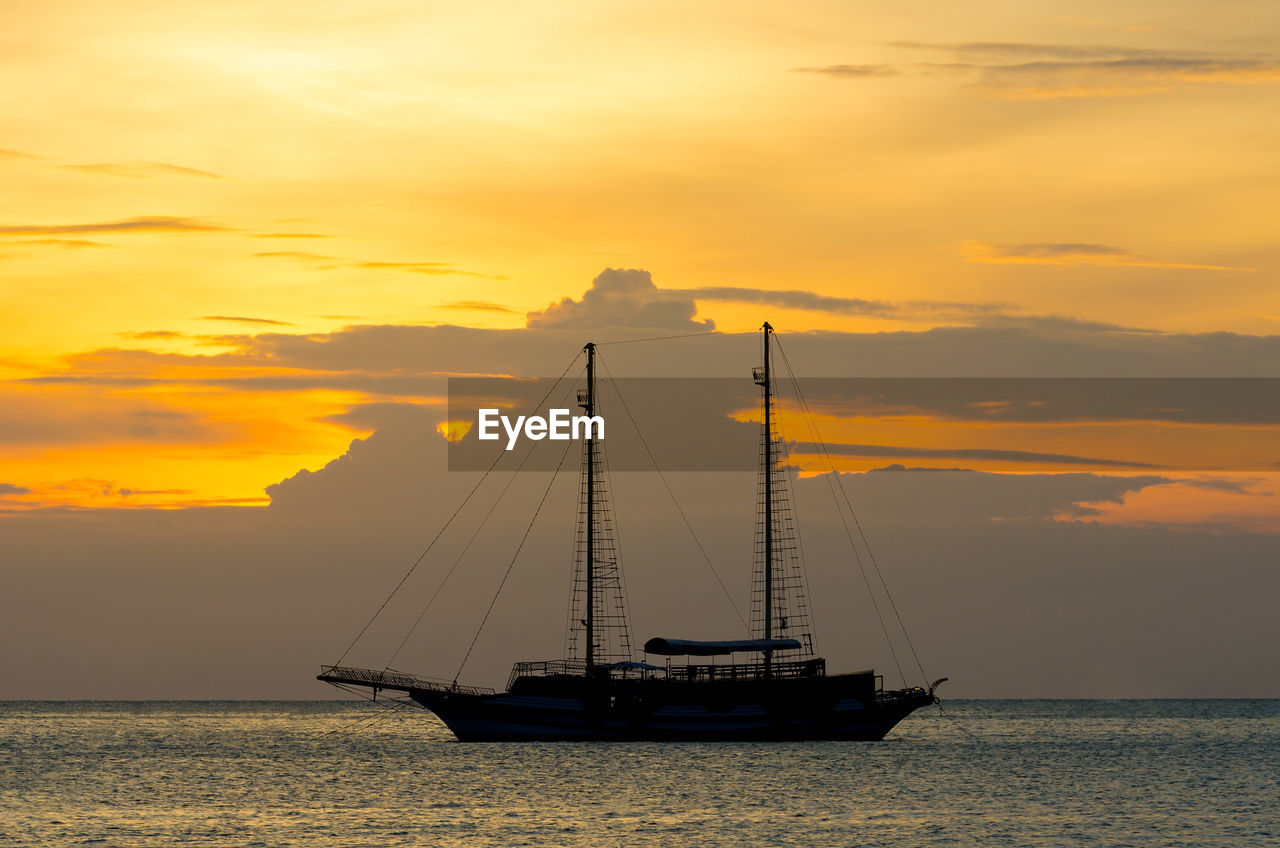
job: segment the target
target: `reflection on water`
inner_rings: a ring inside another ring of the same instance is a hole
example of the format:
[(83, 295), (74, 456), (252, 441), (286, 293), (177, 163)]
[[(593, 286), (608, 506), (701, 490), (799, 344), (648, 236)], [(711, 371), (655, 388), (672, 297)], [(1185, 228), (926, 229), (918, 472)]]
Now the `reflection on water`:
[(1280, 843), (1280, 701), (968, 701), (917, 712), (882, 743), (460, 744), (425, 710), (384, 711), (361, 702), (0, 703), (0, 845), (81, 845), (162, 846), (182, 844), (353, 846), (448, 845), (488, 846), (687, 845), (1003, 845), (1120, 844), (1140, 846)]

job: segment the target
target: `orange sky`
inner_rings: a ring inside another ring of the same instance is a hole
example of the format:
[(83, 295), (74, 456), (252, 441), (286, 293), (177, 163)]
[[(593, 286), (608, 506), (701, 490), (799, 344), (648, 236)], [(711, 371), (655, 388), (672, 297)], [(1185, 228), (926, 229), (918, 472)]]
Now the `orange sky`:
[[(388, 3), (18, 3), (0, 8), (0, 396), (0, 483), (11, 487), (10, 504), (130, 505), (264, 502), (264, 486), (337, 457), (361, 428), (331, 420), (360, 401), (424, 400), (418, 394), (327, 387), (261, 390), (236, 378), (298, 376), (289, 366), (217, 360), (218, 386), (208, 356), (235, 356), (253, 335), (327, 333), (349, 325), (451, 323), (480, 327), (524, 327), (526, 313), (583, 293), (603, 267), (649, 268), (660, 288), (696, 290), (697, 316), (731, 332), (757, 328), (764, 307), (707, 289), (784, 290), (894, 304), (888, 312), (769, 305), (768, 318), (788, 331), (919, 329), (998, 317), (1059, 316), (1168, 333), (1274, 334), (1280, 326), (1280, 259), (1274, 214), (1279, 184), (1280, 9), (1269, 3), (1070, 4), (1003, 2), (921, 8), (859, 3), (563, 3), (555, 5)], [(951, 425), (859, 422), (861, 442), (976, 444), (992, 436)], [(1097, 444), (1094, 434), (1023, 430), (997, 436), (1030, 447), (1040, 439)], [(1221, 447), (1186, 429), (1164, 446), (1167, 453)], [(1230, 448), (1245, 456), (1266, 443), (1270, 431), (1245, 434)], [(1125, 434), (1113, 427), (1100, 447), (1126, 452)]]

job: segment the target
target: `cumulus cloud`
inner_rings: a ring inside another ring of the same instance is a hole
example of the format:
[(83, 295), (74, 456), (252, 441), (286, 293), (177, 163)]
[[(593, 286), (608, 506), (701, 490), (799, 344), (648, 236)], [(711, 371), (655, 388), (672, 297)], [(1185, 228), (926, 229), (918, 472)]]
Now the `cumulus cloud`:
[(527, 313), (527, 326), (531, 328), (638, 328), (677, 331), (708, 331), (714, 329), (714, 320), (695, 320), (697, 309), (694, 299), (685, 294), (660, 290), (654, 283), (649, 272), (644, 270), (607, 268), (595, 278), (590, 289), (578, 300), (568, 297), (541, 310)]
[(918, 301), (893, 302), (822, 294), (806, 290), (721, 286), (669, 289), (657, 287), (648, 271), (629, 269), (606, 269), (596, 279), (580, 301), (567, 297), (541, 311), (528, 313), (527, 326), (533, 328), (586, 328), (615, 327), (656, 328), (670, 330), (711, 330), (715, 321), (694, 319), (699, 301), (735, 302), (844, 315), (861, 315), (908, 320), (936, 319), (969, 321), (977, 317), (1001, 314), (1008, 305), (980, 302)]

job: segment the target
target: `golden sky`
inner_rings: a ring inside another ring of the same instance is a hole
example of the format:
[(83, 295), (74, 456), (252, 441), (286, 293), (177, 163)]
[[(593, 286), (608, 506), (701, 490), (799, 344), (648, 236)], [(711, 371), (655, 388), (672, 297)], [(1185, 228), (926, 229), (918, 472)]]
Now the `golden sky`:
[(347, 326), (445, 324), (520, 329), (528, 313), (584, 292), (604, 267), (649, 269), (657, 286), (693, 293), (698, 318), (735, 332), (760, 326), (763, 291), (808, 294), (768, 303), (768, 318), (788, 330), (899, 331), (1048, 316), (1175, 334), (1273, 335), (1280, 327), (1278, 200), (1280, 185), (1280, 7), (1268, 2), (1058, 3), (472, 3), (10, 2), (0, 7), (0, 412), (0, 480), (21, 502), (101, 505), (263, 502), (264, 486), (340, 455), (358, 428), (332, 419), (364, 401), (423, 400), (421, 392), (323, 384), (266, 390), (253, 379), (314, 376), (318, 368), (244, 355), (256, 335), (333, 333)]

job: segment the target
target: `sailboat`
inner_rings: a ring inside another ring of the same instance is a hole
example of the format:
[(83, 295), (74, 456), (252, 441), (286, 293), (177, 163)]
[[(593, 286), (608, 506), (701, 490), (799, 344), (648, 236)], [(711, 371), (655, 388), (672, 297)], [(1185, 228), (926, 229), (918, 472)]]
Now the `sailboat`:
[[(596, 438), (589, 432), (584, 440), (581, 497), (569, 656), (562, 659), (515, 663), (505, 691), (443, 682), (396, 671), (325, 665), (317, 679), (345, 688), (404, 693), (410, 701), (433, 712), (462, 741), (683, 740), (704, 741), (879, 740), (913, 711), (936, 702), (934, 690), (945, 678), (930, 685), (887, 690), (874, 670), (828, 673), (825, 659), (814, 654), (800, 572), (786, 564), (794, 555), (789, 508), (779, 503), (779, 488), (785, 488), (787, 469), (779, 464), (781, 444), (774, 431), (770, 323), (763, 324), (763, 366), (752, 371), (762, 393), (761, 466), (751, 638), (710, 641), (655, 637), (644, 643), (645, 662), (631, 656), (615, 547), (611, 540), (611, 517)], [(596, 414), (596, 344), (586, 344), (586, 383), (577, 400), (588, 417)]]

